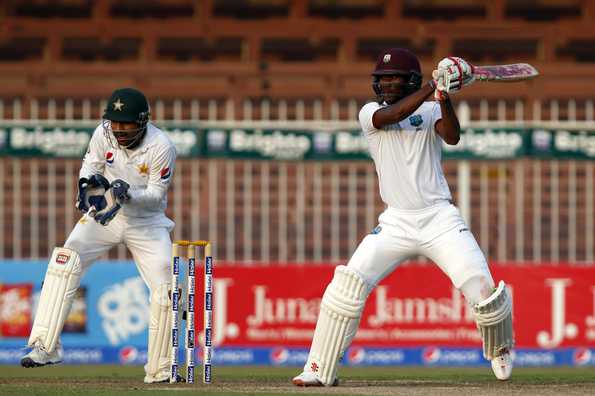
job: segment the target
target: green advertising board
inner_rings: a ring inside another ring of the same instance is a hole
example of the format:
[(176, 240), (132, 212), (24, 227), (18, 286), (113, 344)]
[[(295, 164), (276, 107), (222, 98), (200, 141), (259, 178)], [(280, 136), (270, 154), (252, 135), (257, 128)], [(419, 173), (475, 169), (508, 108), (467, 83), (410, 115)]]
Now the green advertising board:
[[(278, 128), (197, 126), (187, 125), (168, 125), (162, 129), (170, 136), (177, 149), (179, 157), (234, 158), (280, 160), (353, 160), (369, 158), (366, 140), (357, 129), (326, 130), (313, 128)], [(513, 159), (527, 156), (557, 158), (595, 159), (595, 130), (579, 130), (544, 128), (480, 128), (473, 127), (462, 130), (460, 142), (454, 146), (443, 144), (443, 155), (444, 159)], [(5, 123), (0, 125), (0, 156), (24, 156), (81, 158), (86, 150), (90, 137), (96, 128), (83, 125), (36, 126)]]

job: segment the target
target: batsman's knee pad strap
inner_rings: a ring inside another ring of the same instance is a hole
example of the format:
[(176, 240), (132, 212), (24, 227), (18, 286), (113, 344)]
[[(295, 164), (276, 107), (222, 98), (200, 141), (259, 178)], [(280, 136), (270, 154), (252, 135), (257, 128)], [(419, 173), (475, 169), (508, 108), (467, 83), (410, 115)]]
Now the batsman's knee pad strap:
[(67, 248), (55, 247), (48, 265), (39, 300), (37, 311), (28, 343), (32, 347), (39, 341), (48, 352), (54, 351), (65, 321), (70, 311), (75, 294), (80, 284), (82, 269), (78, 252)]
[(474, 306), (474, 311), (477, 324), (483, 339), (483, 354), (486, 359), (491, 360), (495, 357), (501, 354), (503, 350), (511, 349), (514, 344), (512, 321), (512, 300), (510, 294), (503, 281), (500, 281), (498, 287), (490, 297)]
[(169, 297), (170, 284), (162, 284), (151, 292), (150, 317), (149, 327), (148, 348), (148, 354), (146, 370), (147, 374), (154, 377), (158, 372), (169, 370), (169, 362), (171, 346), (171, 311), (170, 313), (171, 301)]
[(358, 273), (346, 266), (337, 266), (333, 279), (327, 288), (322, 299), (320, 312), (308, 360), (305, 369), (316, 374), (322, 383), (331, 386), (335, 379), (338, 364), (341, 357), (355, 335), (368, 293), (368, 286)]

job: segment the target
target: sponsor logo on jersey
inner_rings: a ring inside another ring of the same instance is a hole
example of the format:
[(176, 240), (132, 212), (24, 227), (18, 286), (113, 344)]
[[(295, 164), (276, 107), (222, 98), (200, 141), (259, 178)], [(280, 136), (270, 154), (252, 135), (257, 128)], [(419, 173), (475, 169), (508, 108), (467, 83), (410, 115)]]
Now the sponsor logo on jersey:
[(149, 167), (147, 164), (143, 163), (139, 165), (138, 164), (137, 168), (140, 175), (148, 175), (149, 173)]
[(371, 234), (379, 234), (381, 232), (382, 228), (380, 225), (376, 227), (371, 231)]
[(107, 164), (113, 164), (114, 160), (114, 156), (112, 152), (107, 152), (105, 156)]
[(383, 62), (385, 63), (389, 63), (391, 59), (391, 55), (389, 54), (385, 54), (383, 58)]
[(60, 252), (62, 253), (58, 253), (56, 257), (56, 263), (59, 264), (63, 265), (67, 263), (70, 257), (67, 253), (66, 253)]
[(171, 172), (169, 167), (166, 167), (162, 169), (160, 173), (162, 182), (163, 181), (166, 181), (171, 176)]
[(423, 122), (422, 116), (418, 114), (410, 117), (409, 116), (409, 121), (411, 125), (415, 127), (420, 126)]

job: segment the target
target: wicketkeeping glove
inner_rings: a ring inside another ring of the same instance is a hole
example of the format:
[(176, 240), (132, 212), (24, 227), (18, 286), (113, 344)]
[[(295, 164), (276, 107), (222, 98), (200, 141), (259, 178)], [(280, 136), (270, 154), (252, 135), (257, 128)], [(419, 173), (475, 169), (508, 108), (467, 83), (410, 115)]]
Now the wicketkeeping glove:
[(128, 192), (130, 185), (121, 179), (117, 179), (112, 182), (108, 191), (106, 192), (105, 197), (107, 204), (103, 210), (97, 211), (94, 216), (95, 221), (105, 226), (117, 215), (123, 204), (127, 202), (130, 198)]
[(111, 184), (111, 192), (113, 196), (118, 203), (122, 204), (126, 202), (131, 198), (128, 192), (130, 185), (126, 182), (120, 179), (115, 179)]
[(104, 209), (107, 203), (104, 197), (105, 193), (111, 187), (109, 182), (102, 174), (95, 174), (88, 178), (80, 178), (78, 182), (78, 194), (75, 206), (83, 213), (88, 213), (90, 209), (94, 207), (94, 210), (100, 210)]

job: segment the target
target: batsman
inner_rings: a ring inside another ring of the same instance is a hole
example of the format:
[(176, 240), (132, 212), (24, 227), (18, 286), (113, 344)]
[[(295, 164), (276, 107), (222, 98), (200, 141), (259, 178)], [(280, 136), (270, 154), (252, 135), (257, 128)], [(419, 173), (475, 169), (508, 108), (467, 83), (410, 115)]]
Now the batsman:
[(483, 355), (490, 361), (495, 376), (500, 380), (509, 379), (512, 371), (511, 350), (513, 346), (512, 305), (511, 296), (504, 281), (495, 284), (482, 252), (452, 199), (441, 165), (442, 144), (456, 145), (460, 138), (460, 126), (449, 95), (474, 82), (473, 67), (462, 58), (448, 57), (439, 62), (431, 80), (423, 85), (420, 63), (414, 54), (405, 49), (393, 48), (383, 52), (379, 57), (372, 75), (376, 100), (364, 105), (359, 114), (359, 121), (377, 172), (380, 195), (387, 208), (379, 215), (378, 226), (363, 239), (347, 264), (337, 266), (333, 278), (324, 293), (309, 355), (303, 372), (292, 379), (296, 386), (331, 386), (337, 384), (337, 368), (340, 360), (355, 336), (367, 297), (376, 285), (406, 259), (422, 255), (430, 259), (444, 272), (473, 308), (477, 326), (483, 339)]
[(143, 93), (133, 88), (122, 88), (114, 91), (108, 101), (101, 124), (94, 131), (80, 169), (76, 205), (83, 215), (69, 235), (63, 247), (55, 247), (49, 262), (28, 344), (31, 349), (21, 360), (22, 367), (36, 367), (59, 363), (63, 360), (63, 349), (60, 342), (60, 335), (82, 277), (93, 261), (118, 244), (124, 244), (131, 253), (141, 276), (150, 291), (150, 315), (147, 359), (144, 383), (169, 382), (170, 356), (170, 273), (171, 247), (170, 232), (174, 226), (173, 221), (166, 217), (167, 193), (175, 169), (176, 153), (174, 145), (165, 133), (150, 122), (149, 104)]

